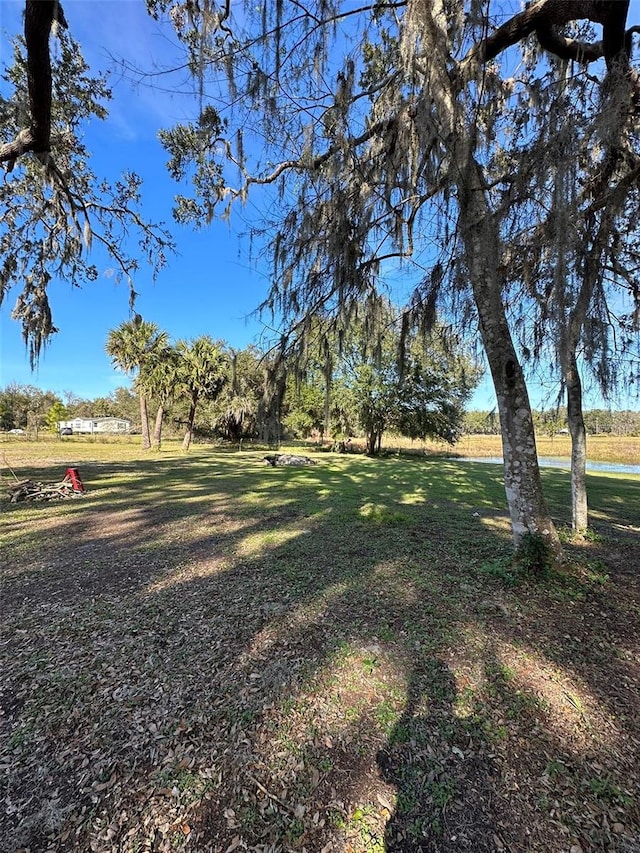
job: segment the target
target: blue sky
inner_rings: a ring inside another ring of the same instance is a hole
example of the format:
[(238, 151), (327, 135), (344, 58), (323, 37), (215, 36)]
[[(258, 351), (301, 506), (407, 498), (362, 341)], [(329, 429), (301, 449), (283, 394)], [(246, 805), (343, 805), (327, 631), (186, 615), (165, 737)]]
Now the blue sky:
[[(97, 175), (115, 179), (124, 169), (134, 169), (143, 179), (143, 214), (147, 220), (167, 222), (179, 249), (153, 283), (151, 270), (142, 264), (133, 284), (139, 295), (135, 310), (177, 339), (209, 334), (239, 349), (261, 338), (262, 324), (250, 316), (267, 292), (269, 269), (249, 260), (249, 241), (238, 236), (245, 230), (243, 219), (251, 215), (251, 199), (245, 211), (236, 211), (230, 223), (216, 222), (201, 231), (175, 225), (170, 214), (176, 186), (165, 171), (166, 156), (157, 139), (157, 129), (194, 117), (195, 98), (174, 95), (157, 86), (134, 86), (117, 72), (113, 59), (126, 59), (148, 70), (157, 62), (165, 65), (178, 55), (169, 30), (147, 16), (143, 0), (65, 0), (64, 9), (71, 33), (81, 45), (92, 72), (107, 71), (113, 92), (108, 122), (96, 121), (87, 128), (86, 143), (93, 155), (92, 168)], [(106, 273), (109, 263), (98, 255), (93, 259), (103, 273), (95, 283), (78, 291), (61, 281), (51, 283), (50, 291), (55, 323), (59, 330), (42, 355), (35, 373), (31, 371), (19, 324), (9, 318), (17, 293), (12, 291), (0, 309), (0, 386), (13, 382), (30, 384), (62, 394), (66, 389), (87, 398), (106, 395), (129, 380), (113, 368), (103, 349), (108, 330), (130, 318), (127, 285), (116, 285)], [(22, 29), (23, 0), (0, 0), (0, 60), (10, 60), (10, 38)], [(488, 409), (496, 405), (492, 385), (487, 375), (479, 387), (470, 407)], [(532, 403), (548, 407), (552, 404), (555, 390), (531, 385)], [(178, 75), (166, 85), (190, 86), (186, 75)], [(623, 407), (638, 408), (638, 399), (620, 399), (617, 404)], [(596, 398), (586, 405), (600, 405)]]
[[(134, 283), (138, 295), (136, 310), (176, 338), (193, 338), (205, 333), (225, 340), (233, 347), (243, 347), (258, 338), (263, 326), (249, 316), (266, 293), (267, 281), (260, 269), (250, 266), (248, 241), (237, 236), (245, 229), (240, 215), (227, 224), (218, 221), (200, 232), (174, 224), (170, 212), (176, 186), (165, 171), (166, 156), (157, 139), (157, 130), (190, 117), (191, 99), (178, 98), (149, 87), (134, 87), (112, 70), (109, 81), (113, 91), (108, 122), (95, 121), (87, 130), (86, 142), (93, 155), (92, 167), (98, 176), (115, 178), (128, 168), (143, 176), (143, 213), (147, 220), (166, 222), (179, 248), (154, 284), (151, 271), (142, 263)], [(95, 260), (103, 274), (94, 284), (78, 290), (58, 280), (49, 286), (55, 324), (59, 330), (43, 354), (36, 372), (31, 372), (19, 324), (9, 318), (18, 292), (11, 292), (0, 310), (0, 328), (2, 355), (0, 386), (14, 381), (56, 391), (71, 390), (84, 398), (105, 395), (129, 380), (113, 369), (103, 347), (108, 330), (129, 319), (127, 284), (116, 285), (106, 273), (109, 263), (97, 253)], [(71, 32), (81, 46), (92, 71), (114, 69), (110, 56), (134, 59), (148, 67), (156, 56), (168, 57), (171, 48), (166, 32), (147, 16), (143, 0), (66, 0), (64, 8)], [(22, 0), (0, 1), (1, 60), (10, 60), (10, 37), (21, 29)]]

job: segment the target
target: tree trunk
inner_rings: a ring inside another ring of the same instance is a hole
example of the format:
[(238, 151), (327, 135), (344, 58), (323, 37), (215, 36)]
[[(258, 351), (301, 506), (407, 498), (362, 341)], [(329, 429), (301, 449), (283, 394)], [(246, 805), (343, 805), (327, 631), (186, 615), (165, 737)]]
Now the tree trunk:
[(197, 407), (197, 396), (193, 396), (191, 401), (190, 406), (187, 424), (187, 429), (183, 441), (182, 449), (185, 451), (189, 450), (190, 444), (192, 440), (196, 409)]
[(459, 223), (479, 321), (480, 330), (496, 393), (501, 426), (504, 466), (504, 481), (514, 543), (517, 549), (525, 534), (540, 535), (556, 555), (561, 556), (561, 545), (544, 498), (539, 469), (532, 412), (523, 373), (516, 354), (502, 298), (501, 245), (498, 224), (489, 206), (481, 171), (472, 154), (472, 140), (463, 140), (458, 150), (458, 165)]
[(274, 373), (266, 375), (262, 398), (258, 410), (258, 421), (261, 426), (262, 441), (270, 447), (279, 447), (281, 436), (281, 420), (280, 416), (282, 403), (286, 388), (286, 375), (282, 369), (277, 369)]
[(582, 389), (574, 351), (565, 371), (565, 379), (567, 391), (567, 411), (568, 425), (571, 438), (571, 490), (572, 524), (573, 530), (582, 531), (588, 527), (588, 505), (586, 483), (586, 464), (587, 454), (586, 431), (582, 408)]
[(483, 340), (495, 387), (500, 418), (504, 465), (504, 483), (511, 521), (514, 543), (517, 548), (525, 534), (540, 535), (558, 556), (561, 552), (561, 546), (543, 494), (537, 455), (534, 426), (528, 394), (521, 367), (518, 361), (508, 328), (503, 341), (483, 332)]
[(366, 454), (369, 456), (373, 456), (375, 451), (375, 434), (372, 430), (368, 430), (366, 434)]
[(161, 403), (158, 408), (155, 421), (152, 446), (159, 450), (161, 446), (162, 430), (164, 414), (164, 405)]
[(322, 441), (328, 440), (330, 435), (331, 429), (330, 417), (331, 409), (331, 393), (332, 385), (333, 363), (331, 356), (328, 356), (325, 363), (324, 376), (325, 384), (324, 407), (324, 416)]
[(140, 403), (142, 446), (143, 449), (148, 449), (151, 447), (150, 432), (148, 416), (147, 402), (144, 393), (140, 393)]

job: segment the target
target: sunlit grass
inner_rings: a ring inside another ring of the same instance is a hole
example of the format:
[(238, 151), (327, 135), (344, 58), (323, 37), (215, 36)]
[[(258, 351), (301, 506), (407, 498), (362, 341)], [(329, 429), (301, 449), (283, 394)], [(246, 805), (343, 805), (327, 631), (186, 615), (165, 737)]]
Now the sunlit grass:
[[(76, 500), (5, 506), (6, 586), (14, 595), (7, 635), (11, 648), (6, 670), (26, 699), (9, 723), (10, 769), (24, 767), (24, 809), (33, 808), (31, 760), (49, 768), (73, 811), (85, 754), (90, 755), (96, 801), (107, 821), (131, 813), (130, 838), (179, 832), (188, 806), (190, 826), (220, 819), (225, 829), (216, 849), (227, 850), (237, 836), (245, 847), (321, 850), (330, 842), (353, 853), (383, 853), (391, 821), (400, 821), (408, 843), (433, 850), (445, 824), (469, 813), (468, 798), (515, 802), (523, 825), (546, 824), (547, 838), (569, 831), (588, 839), (591, 824), (575, 828), (583, 813), (602, 815), (613, 804), (618, 819), (636, 831), (627, 800), (627, 756), (633, 762), (634, 719), (617, 708), (626, 699), (618, 684), (636, 685), (630, 664), (635, 661), (637, 599), (623, 560), (630, 530), (640, 523), (640, 477), (589, 475), (594, 535), (566, 546), (575, 563), (543, 582), (510, 575), (511, 539), (500, 466), (405, 454), (375, 460), (355, 454), (317, 453), (312, 468), (270, 468), (256, 451), (237, 453), (199, 447), (186, 457), (176, 447), (151, 456), (137, 449), (77, 443), (73, 459), (87, 481), (87, 496)], [(12, 463), (17, 475), (53, 481), (66, 461), (44, 443)], [(547, 469), (541, 474), (554, 518), (567, 522), (569, 482), (567, 471)], [(79, 804), (73, 827), (80, 849), (91, 849), (93, 826)], [(577, 803), (577, 813), (550, 819), (544, 800)]]

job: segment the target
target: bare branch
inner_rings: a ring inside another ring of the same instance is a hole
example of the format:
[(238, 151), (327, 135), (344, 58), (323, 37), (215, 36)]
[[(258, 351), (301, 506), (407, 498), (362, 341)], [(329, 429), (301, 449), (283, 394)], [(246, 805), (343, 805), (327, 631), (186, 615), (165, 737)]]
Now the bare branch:
[(15, 140), (0, 147), (0, 162), (8, 162), (7, 170), (11, 171), (17, 158), (26, 152), (33, 152), (45, 161), (50, 150), (52, 79), (49, 46), (50, 31), (55, 23), (64, 28), (68, 27), (58, 0), (27, 0), (25, 8), (25, 24), (24, 31), (27, 50), (27, 74), (31, 122), (30, 127), (21, 131)]
[[(564, 59), (572, 59), (585, 64), (604, 57), (608, 65), (620, 52), (625, 51), (628, 58), (631, 34), (638, 31), (637, 26), (625, 31), (625, 24), (630, 0), (617, 0), (606, 2), (599, 0), (539, 0), (511, 18), (492, 34), (481, 41), (470, 51), (468, 58), (474, 58), (481, 63), (493, 59), (506, 49), (535, 32), (543, 48)], [(594, 43), (582, 42), (561, 36), (553, 28), (564, 26), (574, 20), (586, 20), (603, 25), (603, 40)]]
[(564, 37), (557, 33), (547, 22), (543, 22), (536, 29), (536, 34), (541, 47), (563, 59), (572, 60), (582, 64), (587, 64), (603, 57), (604, 53), (604, 45), (602, 41), (591, 43)]

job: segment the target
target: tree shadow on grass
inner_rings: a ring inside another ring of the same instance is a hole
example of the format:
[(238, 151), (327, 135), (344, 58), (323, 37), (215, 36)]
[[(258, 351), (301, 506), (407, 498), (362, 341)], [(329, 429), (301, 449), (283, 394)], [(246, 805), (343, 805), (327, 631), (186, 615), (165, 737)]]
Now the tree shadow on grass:
[[(508, 535), (483, 526), (473, 509), (488, 505), (495, 488), (427, 466), (341, 460), (329, 469), (270, 470), (248, 457), (225, 469), (214, 457), (157, 465), (131, 463), (103, 474), (104, 494), (93, 505), (80, 503), (62, 520), (51, 507), (16, 513), (15, 552), (26, 572), (11, 578), (7, 681), (14, 692), (7, 714), (14, 808), (39, 809), (42, 821), (57, 802), (59, 828), (36, 835), (31, 849), (47, 849), (47, 834), (55, 836), (56, 850), (133, 849), (134, 840), (174, 853), (184, 848), (215, 853), (241, 840), (257, 849), (321, 850), (334, 840), (333, 851), (348, 849), (350, 832), (367, 817), (361, 806), (376, 810), (376, 764), (398, 793), (398, 805), (386, 831), (387, 850), (477, 851), (500, 849), (492, 834), (501, 832), (503, 773), (497, 771), (485, 724), (495, 706), (514, 707), (508, 684), (499, 683), (498, 698), (463, 720), (446, 649), (473, 658), (487, 653), (464, 648), (463, 629), (486, 621), (477, 632), (486, 637), (525, 627), (532, 606), (519, 603), (525, 618), (517, 618), (514, 592), (506, 616), (477, 610), (477, 599), (496, 594), (494, 581), (472, 575), (474, 563), (509, 548)], [(504, 735), (514, 772), (520, 772), (521, 739), (529, 732), (526, 722)], [(531, 626), (531, 645), (541, 648), (550, 628), (543, 619)], [(28, 569), (46, 519), (52, 525), (38, 552), (42, 565)], [(566, 849), (518, 844), (517, 829), (509, 833), (515, 849)], [(379, 851), (385, 817), (379, 822), (379, 846), (361, 844), (351, 849)], [(544, 591), (531, 591), (541, 607), (548, 611)], [(12, 825), (35, 818), (13, 811)], [(81, 559), (69, 566), (64, 560), (75, 553)], [(33, 548), (20, 550), (29, 535)], [(536, 813), (529, 798), (527, 816)]]
[(414, 669), (409, 680), (406, 709), (390, 734), (387, 745), (376, 756), (382, 777), (397, 788), (397, 804), (384, 832), (387, 853), (436, 853), (470, 851), (477, 853), (499, 849), (501, 843), (497, 834), (504, 808), (495, 792), (495, 783), (500, 774), (490, 756), (488, 746), (478, 730), (465, 725), (455, 714), (456, 688), (453, 676), (446, 664), (435, 658)]

